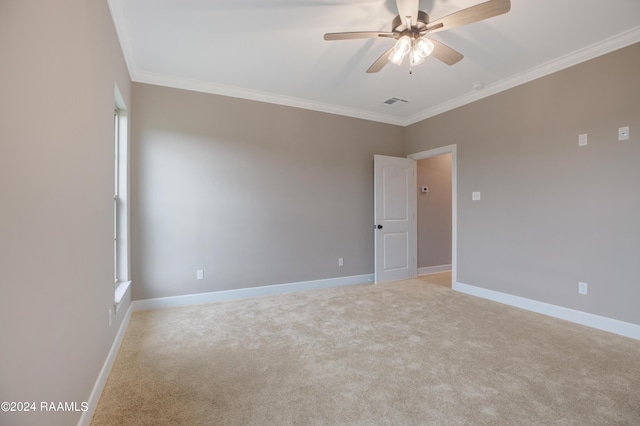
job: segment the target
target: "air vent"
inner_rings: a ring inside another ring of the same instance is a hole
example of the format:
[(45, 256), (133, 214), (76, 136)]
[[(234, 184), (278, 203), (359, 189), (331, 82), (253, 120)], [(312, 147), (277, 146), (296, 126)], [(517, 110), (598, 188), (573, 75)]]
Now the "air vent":
[(401, 98), (393, 97), (382, 102), (384, 105), (389, 106), (395, 108), (399, 107), (409, 102), (410, 101)]

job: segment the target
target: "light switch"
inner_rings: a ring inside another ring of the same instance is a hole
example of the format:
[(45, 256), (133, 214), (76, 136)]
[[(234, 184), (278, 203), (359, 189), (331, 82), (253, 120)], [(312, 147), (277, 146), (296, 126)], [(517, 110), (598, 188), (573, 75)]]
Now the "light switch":
[(478, 191), (474, 191), (476, 192), (472, 192), (472, 200), (475, 201), (479, 201), (481, 198), (481, 193)]
[(580, 135), (579, 136), (579, 146), (586, 146), (588, 143), (588, 135), (586, 134), (582, 134)]
[(199, 280), (203, 280), (204, 278), (204, 271), (202, 270), (197, 270), (196, 273), (196, 279)]

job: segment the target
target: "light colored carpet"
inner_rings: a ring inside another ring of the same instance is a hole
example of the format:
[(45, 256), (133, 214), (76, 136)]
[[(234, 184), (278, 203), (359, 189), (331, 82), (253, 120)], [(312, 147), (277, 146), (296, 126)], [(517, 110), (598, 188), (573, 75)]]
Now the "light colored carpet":
[(418, 279), (427, 283), (441, 286), (449, 288), (452, 288), (452, 274), (450, 270), (446, 272), (434, 273), (419, 276)]
[(189, 307), (134, 313), (91, 424), (96, 425), (422, 425), (640, 425), (640, 342), (466, 295), (418, 280), (392, 283), (343, 287)]

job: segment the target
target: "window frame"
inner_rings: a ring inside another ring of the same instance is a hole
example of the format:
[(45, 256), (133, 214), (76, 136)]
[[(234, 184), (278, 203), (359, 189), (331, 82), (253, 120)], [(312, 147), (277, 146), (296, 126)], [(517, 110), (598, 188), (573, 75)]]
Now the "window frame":
[(114, 297), (115, 311), (118, 311), (127, 292), (131, 286), (130, 271), (129, 218), (129, 169), (128, 118), (127, 109), (116, 85), (115, 91), (114, 130), (113, 160), (114, 164), (113, 218), (113, 253)]

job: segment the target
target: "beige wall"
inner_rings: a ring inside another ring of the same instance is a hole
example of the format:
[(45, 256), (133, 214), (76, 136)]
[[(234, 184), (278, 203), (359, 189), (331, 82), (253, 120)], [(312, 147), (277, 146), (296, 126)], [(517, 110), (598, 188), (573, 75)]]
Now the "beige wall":
[[(0, 6), (0, 194), (0, 401), (79, 402), (87, 401), (127, 308), (126, 303), (113, 325), (109, 328), (107, 310), (114, 305), (112, 235), (114, 82), (118, 84), (126, 102), (130, 101), (130, 83), (106, 1), (62, 0), (57, 1), (3, 0)], [(28, 413), (12, 414), (0, 412), (0, 425), (68, 425), (77, 423), (81, 413)]]
[[(438, 156), (424, 159), (417, 161), (417, 184), (418, 188), (417, 207), (418, 268), (432, 267), (451, 264), (452, 246), (452, 154), (444, 154)], [(428, 193), (419, 192), (422, 186), (428, 186)]]
[[(634, 323), (640, 325), (640, 263), (638, 257), (640, 250), (640, 81), (640, 43), (426, 120), (406, 128), (404, 137), (406, 155), (449, 144), (458, 145), (458, 281), (468, 284)], [(618, 126), (631, 126), (631, 140), (617, 141)], [(577, 291), (579, 280), (589, 284), (589, 296), (580, 296)], [(578, 148), (578, 134), (589, 134), (589, 146)], [(481, 191), (482, 201), (471, 202), (471, 191)]]
[[(132, 165), (133, 299), (141, 299), (243, 288), (373, 273), (373, 154), (403, 156), (402, 127), (277, 105), (135, 83), (133, 87)], [(204, 280), (196, 280), (196, 269), (204, 269)], [(338, 267), (338, 257), (344, 257), (344, 267)]]

